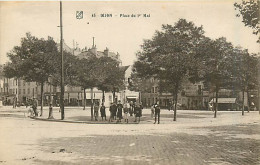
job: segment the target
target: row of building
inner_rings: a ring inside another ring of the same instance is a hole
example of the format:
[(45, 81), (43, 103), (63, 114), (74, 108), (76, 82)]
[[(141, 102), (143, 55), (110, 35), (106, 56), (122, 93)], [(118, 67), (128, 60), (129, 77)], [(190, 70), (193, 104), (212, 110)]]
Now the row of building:
[[(173, 97), (171, 93), (161, 93), (159, 90), (159, 85), (157, 80), (153, 78), (147, 79), (149, 88), (146, 92), (130, 91), (128, 88), (132, 70), (132, 66), (122, 66), (119, 53), (110, 52), (108, 48), (103, 51), (98, 51), (94, 43), (91, 49), (84, 48), (83, 50), (77, 49), (72, 49), (64, 43), (64, 50), (73, 54), (80, 59), (89, 57), (90, 56), (94, 56), (98, 57), (107, 56), (116, 60), (120, 63), (120, 67), (125, 73), (125, 89), (115, 93), (115, 99), (114, 101), (112, 92), (105, 92), (105, 106), (109, 106), (112, 102), (120, 100), (124, 102), (127, 101), (141, 101), (144, 107), (149, 107), (154, 104), (157, 100), (160, 101), (162, 107), (166, 108), (170, 106), (170, 102), (173, 102)], [(25, 82), (24, 80), (12, 78), (10, 79), (6, 78), (2, 75), (0, 75), (0, 93), (1, 99), (4, 105), (11, 105), (15, 102), (19, 105), (23, 105), (33, 98), (40, 100), (40, 85), (35, 82)], [(199, 82), (194, 84), (188, 81), (184, 83), (183, 88), (178, 95), (178, 107), (184, 109), (209, 109), (209, 103), (213, 101), (214, 94), (207, 89), (202, 82)], [(235, 91), (224, 89), (220, 89), (219, 96), (220, 109), (227, 110), (238, 110), (244, 101), (244, 105), (248, 106), (248, 98), (254, 104), (258, 105), (257, 91), (250, 91), (250, 96), (246, 93), (243, 101), (241, 91)], [(65, 89), (65, 97), (64, 95), (65, 106), (83, 106), (84, 95), (83, 90), (79, 87), (66, 86)], [(51, 101), (53, 105), (58, 105), (59, 103), (60, 88), (46, 83), (44, 86), (44, 92), (43, 101), (44, 105), (48, 105)], [(102, 92), (95, 87), (93, 90), (93, 96), (94, 100), (101, 102), (102, 98)], [(91, 93), (90, 89), (86, 89), (86, 105), (91, 105)]]

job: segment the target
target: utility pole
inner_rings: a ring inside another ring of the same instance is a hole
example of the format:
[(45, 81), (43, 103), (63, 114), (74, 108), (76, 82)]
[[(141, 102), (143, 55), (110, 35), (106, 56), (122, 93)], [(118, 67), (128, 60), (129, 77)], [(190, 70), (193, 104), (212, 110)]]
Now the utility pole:
[(60, 1), (60, 36), (61, 34), (60, 43), (61, 59), (61, 82), (60, 87), (61, 85), (60, 101), (61, 118), (61, 120), (63, 120), (65, 116), (64, 113), (64, 68), (63, 57), (64, 59), (63, 54), (63, 32), (62, 17), (62, 1)]

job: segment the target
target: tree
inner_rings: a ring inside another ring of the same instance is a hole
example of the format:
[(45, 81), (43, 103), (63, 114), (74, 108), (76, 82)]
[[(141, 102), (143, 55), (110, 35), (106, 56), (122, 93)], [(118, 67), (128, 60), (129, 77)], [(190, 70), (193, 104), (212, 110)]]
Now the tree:
[(174, 26), (170, 25), (162, 25), (163, 32), (156, 31), (154, 37), (150, 40), (145, 40), (143, 45), (141, 46), (142, 50), (137, 53), (138, 60), (134, 63), (134, 67), (136, 70), (139, 77), (154, 77), (158, 79), (162, 84), (166, 83), (170, 85), (166, 86), (164, 84), (164, 89), (172, 94), (175, 102), (174, 113), (174, 121), (176, 121), (176, 117), (177, 111), (176, 109), (178, 92), (181, 88), (182, 83), (184, 79), (187, 75), (189, 70), (193, 64), (192, 60), (195, 53), (196, 47), (200, 42), (203, 37), (204, 32), (202, 27), (196, 27), (192, 22), (188, 22), (184, 19), (180, 19)]
[(55, 72), (55, 67), (52, 63), (58, 54), (58, 50), (57, 49), (56, 44), (50, 36), (47, 41), (42, 38), (40, 39), (36, 37), (31, 35), (30, 33), (26, 33), (26, 37), (22, 38), (20, 46), (15, 46), (12, 51), (7, 54), (11, 62), (6, 65), (4, 69), (5, 76), (8, 78), (21, 78), (28, 82), (36, 82), (40, 84), (41, 90), (41, 117), (43, 113), (43, 87), (45, 82), (48, 82), (48, 78)]
[[(239, 14), (237, 14), (237, 18), (238, 17), (242, 16), (242, 22), (247, 26), (253, 29), (253, 34), (258, 35), (259, 31), (260, 33), (259, 16), (259, 11), (260, 1), (258, 0), (243, 0), (242, 3), (234, 3), (235, 9), (239, 10)], [(259, 35), (258, 41), (256, 41), (260, 43), (260, 37)]]
[[(94, 87), (98, 87), (97, 86), (101, 80), (99, 79), (104, 77), (100, 76), (102, 74), (98, 64), (98, 58), (94, 56), (93, 57), (85, 58), (78, 60), (77, 67), (77, 72), (75, 78), (77, 82), (76, 84), (83, 88), (84, 94), (84, 99), (83, 103), (84, 107), (83, 110), (85, 110), (86, 102), (86, 89), (89, 89), (90, 87), (91, 91), (92, 91)], [(91, 120), (93, 120), (93, 99), (91, 96)], [(92, 92), (91, 95), (92, 97)]]
[[(64, 56), (64, 73), (65, 71), (64, 78), (64, 85), (73, 86), (77, 85), (76, 84), (76, 80), (75, 77), (77, 72), (77, 68), (78, 60), (75, 56), (68, 52), (65, 51), (63, 52)], [(52, 75), (51, 74), (48, 83), (56, 87), (60, 85), (61, 75), (60, 71), (61, 65), (60, 58), (62, 57), (59, 55), (54, 57), (56, 58), (52, 61), (54, 66), (55, 66), (55, 69)], [(53, 113), (51, 112), (49, 112), (49, 116), (48, 118), (52, 119), (53, 117)]]
[(218, 105), (218, 96), (220, 88), (226, 86), (230, 80), (231, 74), (229, 69), (232, 64), (232, 60), (233, 60), (231, 55), (233, 51), (233, 45), (225, 40), (227, 39), (223, 37), (215, 40), (212, 40), (208, 38), (204, 38), (206, 39), (197, 47), (199, 53), (197, 56), (200, 62), (199, 67), (200, 72), (198, 75), (206, 84), (210, 85), (210, 90), (215, 92), (215, 98), (213, 98), (213, 104), (215, 101), (214, 107), (214, 111), (215, 111), (214, 115), (215, 119), (217, 117)]
[(255, 55), (250, 55), (246, 49), (242, 51), (242, 48), (238, 47), (236, 47), (233, 52), (232, 57), (233, 59), (232, 64), (229, 69), (232, 73), (232, 85), (233, 87), (237, 87), (241, 92), (242, 90), (242, 115), (244, 115), (244, 111), (245, 107), (244, 102), (244, 94), (246, 91), (248, 99), (247, 101), (248, 103), (248, 113), (249, 111), (251, 102), (249, 99), (249, 91), (250, 89), (254, 89), (256, 88), (258, 83), (257, 76), (257, 71), (258, 73), (257, 66), (257, 59)]
[(100, 57), (97, 61), (98, 69), (100, 70), (99, 73), (99, 80), (98, 89), (102, 90), (103, 95), (102, 98), (102, 103), (104, 103), (104, 93), (107, 91), (111, 91), (113, 94), (113, 100), (115, 100), (115, 92), (116, 92), (124, 88), (124, 73), (125, 71), (119, 66), (119, 62), (109, 57)]

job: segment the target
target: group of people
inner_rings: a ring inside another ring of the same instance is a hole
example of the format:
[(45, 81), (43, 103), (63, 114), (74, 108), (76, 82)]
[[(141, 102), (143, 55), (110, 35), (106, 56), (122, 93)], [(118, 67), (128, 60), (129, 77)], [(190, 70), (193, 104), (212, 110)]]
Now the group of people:
[[(141, 103), (128, 102), (128, 100), (126, 103), (122, 104), (120, 100), (116, 103), (117, 102), (111, 103), (111, 104), (109, 108), (110, 113), (109, 122), (111, 122), (116, 121), (117, 123), (122, 121), (123, 118), (124, 120), (125, 121), (123, 122), (128, 123), (129, 119), (129, 117), (134, 115), (135, 119), (134, 121), (136, 122), (140, 122), (140, 118), (142, 115), (142, 111), (143, 107)], [(99, 103), (95, 101), (94, 106), (94, 113), (95, 119), (97, 122), (99, 114), (99, 110), (101, 115), (102, 121), (104, 120), (108, 120), (106, 118), (106, 108), (102, 102), (102, 104), (99, 109), (99, 107)]]

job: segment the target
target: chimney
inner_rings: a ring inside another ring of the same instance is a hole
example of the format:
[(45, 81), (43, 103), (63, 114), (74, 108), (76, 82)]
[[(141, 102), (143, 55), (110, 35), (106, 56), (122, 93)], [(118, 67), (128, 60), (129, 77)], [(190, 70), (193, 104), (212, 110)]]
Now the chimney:
[(109, 53), (109, 50), (106, 46), (106, 49), (104, 51), (105, 56), (108, 57)]

